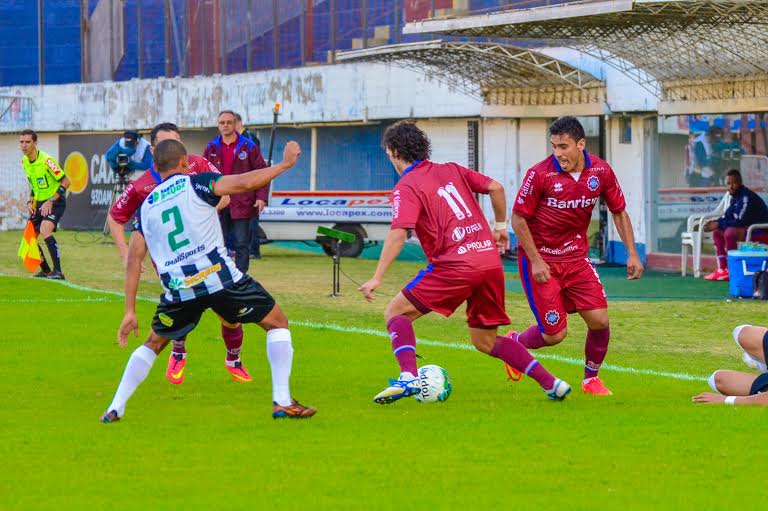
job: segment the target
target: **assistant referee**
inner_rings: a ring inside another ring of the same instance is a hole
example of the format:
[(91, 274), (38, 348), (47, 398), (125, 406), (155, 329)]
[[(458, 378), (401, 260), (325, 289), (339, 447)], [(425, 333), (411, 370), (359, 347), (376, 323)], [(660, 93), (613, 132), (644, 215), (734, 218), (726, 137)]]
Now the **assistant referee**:
[(29, 128), (21, 132), (19, 141), (20, 149), (23, 154), (22, 163), (31, 188), (30, 196), (27, 205), (36, 234), (42, 234), (53, 264), (52, 271), (41, 249), (41, 271), (33, 277), (59, 280), (64, 280), (64, 275), (61, 270), (60, 254), (57, 242), (53, 235), (66, 207), (65, 199), (66, 191), (70, 183), (64, 172), (53, 157), (37, 148), (37, 133)]

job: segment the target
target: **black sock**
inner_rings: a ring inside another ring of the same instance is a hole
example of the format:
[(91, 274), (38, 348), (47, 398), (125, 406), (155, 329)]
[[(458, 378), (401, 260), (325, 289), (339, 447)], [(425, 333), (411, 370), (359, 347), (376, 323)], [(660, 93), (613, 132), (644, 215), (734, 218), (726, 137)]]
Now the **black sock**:
[(42, 249), (40, 249), (41, 264), (40, 267), (41, 272), (45, 273), (49, 273), (52, 271), (51, 270), (43, 253)]
[(45, 242), (47, 246), (53, 262), (55, 272), (61, 272), (60, 260), (59, 253), (59, 249), (56, 241), (54, 237), (50, 236), (51, 237), (45, 238)]

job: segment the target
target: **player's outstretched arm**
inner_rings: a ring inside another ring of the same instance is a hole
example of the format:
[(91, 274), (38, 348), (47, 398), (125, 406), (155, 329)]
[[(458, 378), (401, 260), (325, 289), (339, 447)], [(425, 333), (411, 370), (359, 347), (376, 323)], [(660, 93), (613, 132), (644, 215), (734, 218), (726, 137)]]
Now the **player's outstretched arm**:
[(639, 279), (642, 275), (644, 268), (637, 252), (631, 220), (626, 210), (617, 213), (613, 213), (613, 217), (616, 228), (628, 254), (627, 265), (627, 278), (630, 280)]
[(369, 280), (357, 288), (370, 303), (374, 300), (373, 291), (380, 286), (386, 272), (393, 262), (401, 252), (403, 245), (407, 238), (407, 229), (395, 228), (389, 232), (383, 246), (377, 267), (374, 276)]
[(220, 196), (246, 192), (259, 189), (268, 185), (271, 181), (284, 172), (294, 166), (301, 153), (301, 149), (298, 143), (294, 141), (289, 141), (284, 148), (283, 161), (270, 167), (260, 169), (237, 175), (223, 176), (217, 180), (214, 189), (214, 194)]
[(138, 336), (138, 322), (136, 316), (135, 307), (141, 271), (141, 265), (147, 252), (146, 242), (143, 236), (140, 232), (134, 232), (131, 237), (128, 249), (128, 253), (126, 265), (125, 300), (125, 314), (118, 333), (118, 340), (121, 347), (126, 347), (128, 338), (131, 331)]
[(747, 396), (725, 396), (720, 394), (709, 392), (705, 392), (691, 398), (694, 403), (715, 404), (726, 404), (726, 399), (732, 399), (728, 404), (739, 405), (757, 405), (768, 406), (768, 393), (764, 393)]

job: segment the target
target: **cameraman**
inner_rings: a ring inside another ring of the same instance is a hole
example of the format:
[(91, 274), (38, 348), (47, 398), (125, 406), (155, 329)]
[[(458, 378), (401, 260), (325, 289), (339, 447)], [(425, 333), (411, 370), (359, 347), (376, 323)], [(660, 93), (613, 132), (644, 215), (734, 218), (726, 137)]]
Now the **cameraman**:
[(130, 182), (139, 175), (137, 171), (144, 171), (149, 169), (152, 163), (152, 155), (149, 149), (150, 145), (147, 141), (142, 138), (137, 131), (129, 130), (124, 132), (123, 136), (116, 142), (112, 145), (105, 155), (108, 162), (113, 172), (126, 176)]

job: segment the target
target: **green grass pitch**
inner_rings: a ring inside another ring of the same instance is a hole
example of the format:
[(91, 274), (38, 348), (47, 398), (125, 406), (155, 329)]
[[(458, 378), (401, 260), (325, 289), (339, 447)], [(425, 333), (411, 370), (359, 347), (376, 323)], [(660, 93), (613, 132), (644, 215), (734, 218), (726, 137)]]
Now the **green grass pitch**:
[[(416, 323), (424, 361), (444, 366), (453, 378), (454, 392), (446, 403), (422, 404), (412, 400), (379, 407), (371, 399), (397, 371), (384, 331), (382, 314), (388, 295), (368, 305), (345, 278), (341, 298), (330, 298), (330, 260), (324, 256), (265, 246), (263, 260), (252, 262), (251, 273), (275, 295), (291, 319), (296, 356), (291, 388), (296, 398), (319, 408), (316, 417), (302, 421), (272, 420), (270, 381), (262, 331), (247, 325), (242, 358), (255, 380), (250, 385), (233, 382), (224, 368), (224, 350), (215, 316), (207, 313), (198, 329), (189, 336), (187, 376), (181, 387), (165, 382), (166, 351), (129, 403), (123, 421), (106, 426), (96, 421), (109, 403), (130, 353), (145, 338), (154, 305), (146, 300), (139, 305), (140, 337), (122, 351), (114, 340), (122, 314), (122, 274), (114, 246), (95, 242), (88, 234), (59, 233), (65, 274), (75, 287), (30, 279), (15, 257), (20, 232), (0, 233), (0, 433), (0, 510), (53, 509), (534, 509), (729, 509), (758, 503), (765, 493), (759, 475), (766, 464), (760, 436), (768, 409), (693, 405), (689, 397), (708, 388), (704, 380), (716, 368), (741, 368), (740, 354), (730, 337), (732, 328), (739, 323), (768, 324), (765, 303), (710, 301), (618, 301), (611, 304), (612, 343), (602, 376), (616, 395), (608, 398), (585, 397), (579, 388), (585, 328), (572, 316), (569, 338), (560, 346), (541, 352), (544, 365), (575, 388), (565, 403), (550, 402), (532, 381), (508, 383), (500, 362), (469, 350), (462, 310), (452, 318), (426, 317)], [(392, 295), (422, 266), (416, 262), (397, 262), (383, 285), (382, 293)], [(522, 294), (511, 291), (506, 299), (514, 327), (521, 328), (533, 321)], [(343, 260), (343, 270), (357, 281), (366, 280), (376, 266), (373, 260)], [(140, 295), (155, 298), (160, 289), (151, 268), (144, 274)], [(691, 380), (653, 375), (653, 371), (693, 376)]]

